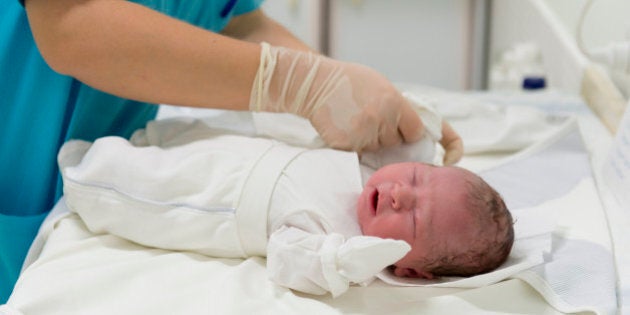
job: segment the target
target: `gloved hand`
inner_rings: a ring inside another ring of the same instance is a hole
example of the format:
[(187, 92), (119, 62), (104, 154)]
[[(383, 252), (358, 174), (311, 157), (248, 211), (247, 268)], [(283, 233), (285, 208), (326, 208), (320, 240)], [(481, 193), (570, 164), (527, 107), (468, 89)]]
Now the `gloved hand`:
[(372, 69), (361, 65), (341, 62), (319, 55), (277, 47), (273, 47), (266, 43), (262, 43), (261, 62), (252, 89), (250, 104), (250, 110), (258, 111), (293, 113), (308, 119), (321, 136), (331, 147), (360, 152), (364, 150), (373, 151), (384, 146), (390, 146), (404, 142), (413, 142), (422, 138), (423, 126), (420, 119), (400, 92), (384, 77)]
[(452, 127), (448, 122), (444, 121), (442, 123), (442, 138), (440, 139), (440, 143), (445, 150), (445, 154), (443, 160), (444, 165), (452, 165), (460, 161), (462, 157), (464, 152), (464, 148), (462, 139), (456, 131)]

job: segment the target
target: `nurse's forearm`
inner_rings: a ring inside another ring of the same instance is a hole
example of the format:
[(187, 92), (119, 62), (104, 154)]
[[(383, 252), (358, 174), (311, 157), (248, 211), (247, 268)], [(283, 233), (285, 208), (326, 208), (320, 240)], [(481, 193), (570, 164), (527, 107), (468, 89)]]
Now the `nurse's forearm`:
[(114, 0), (26, 0), (26, 9), (35, 39), (42, 54), (51, 67), (57, 71), (74, 77), (85, 83), (103, 91), (123, 97), (153, 103), (164, 103), (190, 106), (242, 110), (248, 109), (251, 87), (259, 62), (260, 47), (255, 44), (236, 40), (195, 27), (134, 3)]

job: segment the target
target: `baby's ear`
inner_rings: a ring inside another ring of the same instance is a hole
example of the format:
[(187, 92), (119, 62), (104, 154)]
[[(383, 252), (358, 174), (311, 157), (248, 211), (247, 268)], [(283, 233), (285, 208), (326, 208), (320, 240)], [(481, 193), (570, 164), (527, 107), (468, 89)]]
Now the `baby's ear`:
[(422, 278), (430, 280), (434, 279), (434, 275), (432, 273), (416, 268), (404, 268), (396, 266), (394, 266), (393, 269), (394, 274), (399, 277), (418, 278)]

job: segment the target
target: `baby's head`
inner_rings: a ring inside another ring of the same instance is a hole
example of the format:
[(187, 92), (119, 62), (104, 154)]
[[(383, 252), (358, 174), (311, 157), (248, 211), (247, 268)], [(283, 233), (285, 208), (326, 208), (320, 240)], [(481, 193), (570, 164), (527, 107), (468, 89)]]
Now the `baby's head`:
[(411, 245), (412, 250), (392, 267), (397, 276), (431, 278), (441, 276), (470, 276), (490, 271), (498, 267), (507, 259), (514, 240), (514, 234), (511, 216), (499, 194), (482, 179), (470, 171), (457, 167), (440, 167), (422, 163), (401, 163), (385, 166), (374, 173), (367, 183), (359, 199), (357, 211), (360, 226), (364, 235), (403, 240)]

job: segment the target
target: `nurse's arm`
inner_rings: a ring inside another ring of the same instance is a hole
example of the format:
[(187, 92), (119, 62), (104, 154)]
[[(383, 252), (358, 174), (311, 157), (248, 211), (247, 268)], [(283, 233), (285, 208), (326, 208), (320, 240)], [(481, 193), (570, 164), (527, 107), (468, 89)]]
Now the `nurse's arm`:
[(251, 87), (259, 63), (260, 45), (238, 40), (202, 29), (180, 21), (140, 5), (122, 0), (26, 0), (25, 5), (30, 25), (37, 45), (47, 63), (56, 71), (73, 77), (95, 88), (122, 97), (152, 103), (164, 103), (200, 107), (242, 110), (248, 109)]

